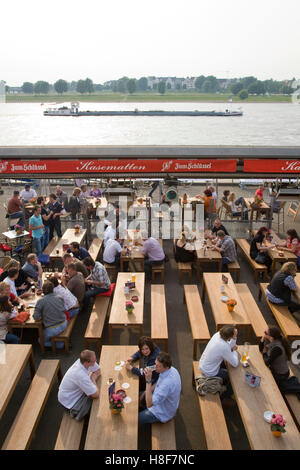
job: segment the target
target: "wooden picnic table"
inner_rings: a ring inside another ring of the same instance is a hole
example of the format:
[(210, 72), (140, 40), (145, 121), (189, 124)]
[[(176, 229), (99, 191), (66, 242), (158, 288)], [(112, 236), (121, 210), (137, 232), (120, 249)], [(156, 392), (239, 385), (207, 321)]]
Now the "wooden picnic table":
[[(124, 269), (124, 262), (132, 261), (134, 263), (139, 263), (141, 271), (144, 272), (144, 265), (145, 257), (142, 251), (142, 245), (135, 246), (135, 242), (143, 243), (141, 236), (139, 231), (131, 230), (127, 230), (127, 239), (125, 239), (123, 244), (123, 248), (128, 247), (132, 253), (128, 256), (122, 251), (120, 258), (120, 271), (122, 272)], [(162, 239), (157, 239), (162, 247), (163, 243)]]
[[(207, 292), (211, 308), (215, 321), (217, 330), (219, 330), (222, 326), (235, 324), (239, 327), (242, 327), (246, 329), (246, 334), (248, 340), (250, 336), (251, 326), (251, 320), (248, 316), (244, 307), (242, 300), (241, 300), (230, 273), (223, 274), (228, 278), (228, 283), (225, 287), (224, 293), (221, 293), (222, 277), (223, 273), (203, 273), (202, 298), (202, 302), (204, 301), (205, 291)], [(221, 300), (221, 296), (226, 296), (230, 299), (231, 298), (235, 299), (237, 302), (233, 312), (229, 312), (226, 303)]]
[(87, 231), (86, 229), (82, 229), (77, 235), (74, 228), (68, 228), (64, 233), (53, 250), (50, 254), (50, 259), (60, 258), (64, 255), (63, 245), (68, 245), (73, 242), (77, 241), (80, 245), (84, 240), (87, 249)]
[(22, 374), (25, 367), (28, 361), (30, 368), (31, 378), (34, 378), (35, 371), (32, 348), (32, 346), (27, 344), (2, 344), (0, 351), (0, 385), (1, 383), (0, 392), (0, 419), (1, 419), (9, 401)]
[(268, 212), (266, 212), (266, 216), (267, 220), (269, 218), (270, 210), (270, 205), (263, 201), (262, 202), (260, 206), (256, 208), (254, 208), (251, 206), (254, 202), (254, 197), (250, 198), (244, 198), (245, 203), (247, 207), (250, 211), (250, 221), (254, 220), (253, 219), (254, 212), (256, 212), (256, 221), (259, 218), (261, 210), (264, 210)]
[[(241, 364), (235, 368), (228, 364), (227, 367), (237, 403), (240, 412), (250, 445), (252, 450), (300, 450), (300, 436), (297, 428), (269, 368), (265, 364), (262, 355), (259, 350), (258, 346), (249, 346), (249, 368), (244, 368)], [(286, 422), (286, 433), (279, 438), (273, 436), (268, 423), (264, 419), (264, 411), (271, 411), (277, 414), (282, 414)], [(252, 388), (245, 382), (245, 375), (246, 371), (262, 378), (261, 379), (260, 387)], [(237, 351), (241, 354), (244, 346), (239, 346)]]
[[(103, 346), (100, 357), (101, 375), (97, 382), (99, 389), (100, 395), (98, 399), (93, 400), (85, 444), (85, 450), (137, 450), (138, 442), (138, 424), (139, 378), (126, 369), (124, 364), (121, 370), (115, 371), (115, 365), (116, 361), (124, 361), (131, 356), (138, 350), (138, 346)], [(123, 388), (121, 384), (125, 383), (129, 384), (129, 388), (125, 389), (127, 395), (132, 401), (125, 405), (120, 415), (114, 415), (109, 407), (108, 385), (107, 382), (109, 378), (113, 378), (116, 383), (115, 387), (115, 391)]]
[[(217, 251), (211, 249), (213, 245), (210, 241), (211, 240), (207, 240), (207, 243), (204, 247), (203, 242), (197, 241), (195, 243), (196, 254), (197, 260), (197, 281), (200, 282), (200, 273), (201, 263), (217, 263), (218, 265), (218, 271), (221, 272), (222, 266), (222, 255)], [(206, 245), (206, 250), (205, 248)]]
[[(124, 294), (124, 288), (125, 284), (129, 279), (131, 280), (132, 273), (118, 273), (114, 296), (111, 308), (109, 323), (109, 341), (111, 345), (112, 343), (113, 328), (125, 328), (126, 326), (139, 329), (140, 335), (141, 337), (143, 333), (144, 296), (145, 282), (145, 273), (136, 273), (135, 288), (131, 290), (129, 294)], [(125, 307), (126, 301), (130, 300), (133, 295), (138, 295), (138, 301), (134, 302), (134, 309), (133, 313), (128, 313)]]

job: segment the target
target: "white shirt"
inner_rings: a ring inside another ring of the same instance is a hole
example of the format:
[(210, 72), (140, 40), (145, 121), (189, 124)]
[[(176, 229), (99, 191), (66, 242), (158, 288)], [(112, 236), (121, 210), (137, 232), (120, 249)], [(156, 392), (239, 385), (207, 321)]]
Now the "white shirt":
[(61, 285), (58, 286), (53, 289), (54, 293), (62, 297), (63, 298), (66, 311), (70, 310), (72, 308), (77, 304), (78, 304), (77, 299), (68, 288), (64, 287)]
[(116, 230), (114, 229), (110, 226), (109, 226), (105, 229), (104, 234), (104, 247), (105, 247), (108, 240), (111, 239), (115, 239), (116, 235)]
[(199, 364), (199, 368), (205, 376), (210, 377), (215, 377), (219, 372), (221, 363), (224, 360), (231, 364), (233, 367), (237, 367), (239, 363), (239, 359), (237, 351), (230, 350), (236, 345), (236, 340), (233, 339), (228, 342), (222, 339), (218, 331), (211, 339), (207, 345), (200, 359)]
[(86, 369), (81, 363), (79, 358), (68, 370), (63, 378), (59, 388), (58, 395), (58, 401), (64, 406), (68, 409), (71, 409), (84, 394), (88, 396), (95, 394), (97, 390), (97, 388), (90, 378), (89, 374), (98, 370), (100, 367), (97, 363), (93, 366)]
[(104, 250), (103, 257), (104, 262), (109, 263), (114, 263), (115, 261), (116, 255), (122, 251), (122, 247), (121, 247), (120, 243), (115, 240), (111, 239), (108, 239)]
[(10, 286), (10, 292), (16, 296), (17, 298), (18, 296), (16, 289), (15, 282), (13, 281), (8, 277), (6, 277), (3, 282), (5, 282), (9, 284)]
[(28, 202), (31, 199), (37, 197), (37, 194), (35, 190), (33, 189), (31, 189), (28, 191), (24, 189), (24, 190), (21, 191), (20, 195), (21, 199), (23, 199)]

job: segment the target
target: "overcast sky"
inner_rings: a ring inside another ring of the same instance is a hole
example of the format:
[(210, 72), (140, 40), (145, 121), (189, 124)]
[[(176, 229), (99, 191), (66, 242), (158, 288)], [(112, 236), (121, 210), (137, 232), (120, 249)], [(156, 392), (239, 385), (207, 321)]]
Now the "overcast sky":
[(89, 77), (97, 84), (124, 76), (139, 78), (143, 76), (169, 76), (186, 77), (212, 74), (220, 78), (254, 75), (261, 79), (273, 78), (280, 80), (300, 77), (300, 0), (179, 0), (84, 0), (52, 0), (48, 2), (37, 0), (18, 0), (14, 2), (2, 2), (0, 9), (0, 79), (6, 80), (7, 84), (13, 86), (21, 85), (25, 81), (45, 80), (54, 83), (59, 77), (69, 81)]

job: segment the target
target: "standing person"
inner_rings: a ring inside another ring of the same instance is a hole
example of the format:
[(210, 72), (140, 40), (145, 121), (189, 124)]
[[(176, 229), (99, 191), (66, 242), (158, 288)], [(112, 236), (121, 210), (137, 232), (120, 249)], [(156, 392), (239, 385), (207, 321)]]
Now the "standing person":
[(159, 265), (165, 260), (165, 255), (163, 250), (159, 242), (155, 238), (151, 237), (148, 238), (148, 235), (146, 231), (143, 231), (141, 234), (143, 241), (143, 243), (136, 242), (136, 244), (142, 245), (142, 253), (145, 257), (145, 271), (149, 273), (152, 266)]
[(95, 353), (89, 350), (85, 350), (80, 353), (80, 357), (68, 370), (64, 376), (59, 387), (58, 396), (58, 401), (69, 414), (78, 421), (85, 417), (90, 411), (93, 399), (99, 398), (99, 390), (96, 382), (101, 373), (100, 367), (97, 363)]
[(14, 317), (17, 313), (14, 307), (10, 301), (8, 296), (4, 295), (0, 295), (0, 341), (4, 341), (4, 343), (9, 344), (18, 344), (19, 340), (18, 336), (8, 333), (8, 327), (7, 323), (9, 319)]
[[(292, 293), (299, 295), (299, 290), (295, 282), (295, 277), (297, 272), (297, 268), (295, 263), (291, 262), (287, 262), (282, 265), (280, 270), (275, 274), (270, 283), (267, 287), (266, 291), (266, 295), (268, 299), (271, 303), (277, 304), (288, 307), (289, 311), (293, 314), (300, 311), (300, 304), (292, 299)], [(298, 321), (300, 318), (300, 314), (296, 313), (295, 317)]]
[(49, 236), (49, 241), (51, 241), (54, 235), (54, 229), (56, 232), (58, 237), (62, 237), (60, 215), (62, 215), (62, 207), (61, 203), (57, 200), (57, 196), (53, 193), (51, 193), (49, 197), (50, 199), (49, 209), (52, 213), (49, 222), (50, 231)]
[(230, 191), (228, 190), (224, 190), (223, 193), (222, 201), (223, 199), (226, 203), (228, 201), (228, 197), (230, 193)]
[(71, 242), (68, 249), (67, 248), (67, 253), (72, 253), (74, 257), (80, 260), (82, 260), (87, 257), (90, 257), (88, 250), (81, 246), (80, 246), (78, 242)]
[(263, 195), (263, 193), (265, 189), (264, 184), (260, 184), (254, 195), (254, 200), (257, 200), (258, 199), (262, 201), (264, 200)]
[(82, 214), (86, 213), (89, 204), (88, 201), (89, 195), (86, 184), (83, 184), (80, 186), (81, 192), (79, 196), (80, 208), (80, 210)]
[(37, 197), (37, 194), (35, 190), (33, 189), (31, 189), (31, 185), (28, 183), (26, 184), (25, 185), (25, 189), (21, 191), (20, 195), (21, 199), (25, 201), (27, 203), (32, 199)]
[(152, 384), (152, 369), (148, 367), (145, 368), (144, 373), (146, 382), (145, 401), (144, 410), (139, 412), (138, 425), (142, 426), (146, 424), (151, 424), (155, 422), (160, 422), (164, 423), (172, 419), (175, 415), (179, 405), (181, 389), (181, 379), (177, 369), (172, 366), (172, 360), (169, 354), (161, 351), (155, 359), (155, 371), (159, 376), (158, 381), (154, 384)]
[(214, 196), (214, 198), (217, 203), (218, 197), (214, 187), (210, 186), (207, 188), (211, 191), (213, 198)]
[[(66, 313), (63, 298), (53, 292), (54, 286), (50, 281), (45, 281), (42, 288), (44, 296), (37, 301), (34, 312), (33, 317), (36, 320), (42, 320), (44, 328), (43, 332), (45, 345), (47, 347), (52, 347), (51, 338), (58, 335), (66, 329), (67, 323)], [(64, 342), (57, 342), (56, 347), (61, 350), (64, 346)]]
[(23, 205), (21, 200), (19, 196), (20, 192), (16, 190), (16, 191), (13, 192), (13, 194), (12, 198), (8, 201), (7, 212), (10, 217), (10, 219), (19, 219), (17, 223), (20, 225), (24, 226), (25, 222), (23, 210)]
[(238, 330), (233, 326), (228, 325), (223, 327), (216, 333), (213, 336), (207, 345), (199, 361), (199, 368), (203, 375), (207, 377), (219, 377), (223, 379), (223, 384), (227, 386), (227, 391), (222, 394), (221, 398), (229, 398), (233, 393), (233, 391), (230, 383), (227, 369), (221, 367), (223, 361), (227, 361), (231, 366), (236, 367), (239, 365), (239, 356), (236, 345)]
[(29, 230), (31, 230), (35, 248), (36, 250), (37, 256), (41, 256), (43, 249), (43, 242), (44, 226), (41, 214), (41, 206), (37, 205), (36, 205), (34, 209), (34, 214), (30, 217), (29, 222)]
[[(151, 367), (154, 369), (156, 359), (161, 350), (153, 341), (150, 337), (142, 336), (138, 342), (138, 351), (128, 358), (125, 363), (126, 369), (130, 371), (134, 374), (139, 376), (140, 380), (140, 390), (145, 390), (146, 385), (145, 380), (144, 369), (147, 367)], [(157, 382), (159, 375), (153, 369), (152, 380), (152, 385)], [(141, 368), (136, 367), (132, 364), (139, 360), (140, 362)]]
[(272, 263), (272, 259), (270, 257), (267, 252), (269, 248), (266, 244), (266, 237), (269, 233), (269, 229), (266, 227), (261, 227), (257, 232), (251, 242), (250, 247), (250, 257), (256, 261), (257, 263), (266, 265), (268, 269), (268, 272), (270, 272)]
[(71, 213), (72, 222), (73, 221), (75, 221), (77, 216), (80, 212), (80, 201), (79, 197), (81, 192), (81, 189), (79, 188), (74, 188), (73, 193), (69, 200), (69, 210)]
[(63, 286), (67, 287), (72, 294), (77, 298), (79, 305), (80, 309), (82, 309), (86, 290), (85, 284), (85, 280), (82, 274), (77, 271), (75, 263), (70, 263), (67, 267), (67, 276), (62, 278), (62, 282)]
[(96, 261), (96, 262), (91, 258), (86, 258), (82, 261), (90, 272), (89, 276), (84, 280), (89, 289), (87, 291), (85, 295), (85, 305), (88, 306), (90, 299), (96, 297), (94, 296), (100, 293), (104, 293), (110, 290), (111, 283), (109, 277), (105, 268), (100, 262)]
[(50, 228), (50, 224), (49, 220), (52, 214), (48, 208), (47, 207), (45, 202), (45, 198), (43, 196), (39, 196), (37, 199), (37, 204), (41, 206), (41, 215), (44, 227), (43, 244), (42, 250), (44, 251), (44, 250), (47, 246), (49, 242)]
[(227, 264), (229, 264), (233, 262), (237, 259), (237, 255), (234, 241), (229, 235), (225, 235), (225, 233), (221, 230), (217, 231), (217, 236), (219, 240), (212, 248), (212, 250), (218, 251), (222, 256), (222, 267), (227, 270)]
[(100, 198), (102, 195), (101, 191), (97, 184), (94, 184), (91, 191), (90, 191), (89, 195), (92, 197)]
[(207, 218), (210, 212), (210, 208), (211, 202), (209, 201), (213, 201), (212, 206), (212, 212), (215, 213), (216, 213), (216, 203), (215, 199), (212, 194), (212, 193), (209, 189), (205, 189), (207, 190), (204, 190), (204, 195), (198, 195), (194, 196), (197, 198), (201, 198), (204, 202), (204, 214)]
[(286, 241), (282, 244), (280, 244), (276, 245), (276, 248), (293, 253), (297, 256), (297, 264), (299, 268), (300, 266), (300, 240), (298, 235), (295, 229), (288, 229), (287, 234)]
[(61, 186), (57, 185), (56, 188), (56, 193), (57, 199), (65, 210), (67, 211), (68, 209), (68, 197), (67, 193), (62, 190)]
[(65, 310), (69, 312), (70, 318), (74, 317), (75, 316), (79, 313), (79, 303), (78, 299), (74, 296), (68, 288), (60, 284), (59, 283), (57, 277), (53, 276), (51, 277), (50, 277), (49, 281), (53, 284), (54, 288), (53, 292), (58, 295), (59, 295), (63, 298), (65, 307)]

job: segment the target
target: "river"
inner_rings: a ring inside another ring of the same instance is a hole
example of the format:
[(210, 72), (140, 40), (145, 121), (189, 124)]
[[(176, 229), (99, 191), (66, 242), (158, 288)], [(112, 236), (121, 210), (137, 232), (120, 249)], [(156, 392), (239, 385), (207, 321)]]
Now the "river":
[[(43, 111), (50, 105), (37, 103), (8, 104), (0, 104), (0, 146), (43, 145), (242, 145), (249, 146), (253, 145), (300, 146), (300, 105), (289, 103), (242, 103), (242, 109), (245, 114), (241, 117), (162, 117), (122, 116), (104, 117), (100, 116), (92, 117), (57, 117), (43, 116)], [(192, 110), (237, 110), (240, 104), (220, 103), (90, 103), (83, 102), (80, 107), (81, 110), (131, 110), (137, 109)]]

